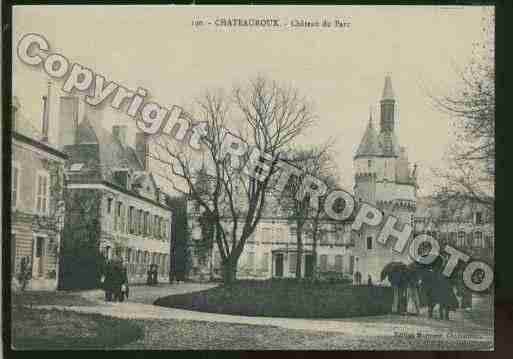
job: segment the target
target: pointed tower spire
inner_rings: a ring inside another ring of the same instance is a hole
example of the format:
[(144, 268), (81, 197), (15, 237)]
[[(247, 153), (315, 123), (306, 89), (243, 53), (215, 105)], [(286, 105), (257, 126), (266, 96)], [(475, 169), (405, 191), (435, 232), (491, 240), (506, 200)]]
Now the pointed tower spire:
[(380, 132), (379, 137), (381, 146), (386, 156), (399, 157), (399, 150), (394, 131), (395, 129), (395, 103), (396, 105), (395, 97), (392, 86), (391, 75), (387, 74), (385, 77), (385, 81), (382, 98), (380, 102)]
[(388, 73), (385, 78), (385, 82), (383, 91), (382, 96), (382, 100), (395, 100), (395, 97), (394, 92), (392, 86), (391, 75), (392, 74)]
[(373, 125), (372, 116), (372, 107), (370, 107), (369, 120), (368, 125), (365, 132), (363, 137), (359, 145), (356, 153), (354, 158), (363, 157), (380, 156), (383, 154), (379, 143), (378, 135)]

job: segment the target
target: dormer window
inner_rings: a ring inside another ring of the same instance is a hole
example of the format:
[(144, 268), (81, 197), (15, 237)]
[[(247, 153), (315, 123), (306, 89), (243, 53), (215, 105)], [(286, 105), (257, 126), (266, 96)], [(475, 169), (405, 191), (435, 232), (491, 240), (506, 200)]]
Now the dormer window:
[(475, 212), (475, 224), (477, 225), (481, 225), (483, 223), (483, 219), (482, 212)]
[(116, 184), (122, 187), (122, 188), (129, 189), (130, 175), (127, 170), (118, 170), (120, 171), (115, 171), (113, 175), (113, 179)]

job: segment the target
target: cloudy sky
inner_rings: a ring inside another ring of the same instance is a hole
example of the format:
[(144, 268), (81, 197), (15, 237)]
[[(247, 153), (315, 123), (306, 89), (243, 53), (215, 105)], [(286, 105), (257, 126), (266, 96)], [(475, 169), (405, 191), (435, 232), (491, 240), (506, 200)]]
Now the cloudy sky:
[[(382, 7), (308, 7), (237, 7), (171, 6), (26, 6), (14, 8), (13, 71), (13, 88), (21, 103), (23, 114), (40, 127), (41, 111), (41, 97), (46, 91), (47, 76), (40, 67), (34, 68), (19, 62), (15, 54), (16, 44), (24, 34), (32, 32), (44, 35), (53, 50), (130, 89), (145, 88), (157, 102), (165, 106), (179, 105), (188, 106), (205, 88), (230, 88), (235, 84), (260, 74), (293, 85), (314, 102), (319, 121), (300, 142), (305, 144), (322, 142), (334, 137), (342, 185), (350, 189), (353, 183), (352, 158), (368, 122), (370, 106), (374, 106), (374, 118), (378, 119), (377, 109), (386, 73), (391, 73), (398, 106), (398, 135), (400, 144), (407, 146), (410, 160), (419, 165), (422, 195), (432, 191), (429, 167), (440, 166), (444, 154), (452, 140), (447, 117), (433, 109), (428, 96), (430, 92), (437, 94), (453, 87), (457, 80), (455, 68), (464, 66), (470, 59), (474, 43), (482, 39), (482, 18), (486, 13), (483, 7)], [(231, 17), (254, 18), (278, 18), (282, 24), (294, 20), (343, 20), (350, 23), (350, 28), (293, 28), (289, 26), (276, 29), (193, 27), (192, 20), (212, 21)], [(136, 126), (123, 112), (110, 111), (105, 113), (103, 125), (108, 130), (114, 124), (127, 124), (130, 129), (129, 141), (134, 141)], [(55, 94), (64, 82), (54, 80)], [(51, 123), (51, 136), (57, 134), (57, 124)], [(52, 119), (57, 110), (52, 106)]]

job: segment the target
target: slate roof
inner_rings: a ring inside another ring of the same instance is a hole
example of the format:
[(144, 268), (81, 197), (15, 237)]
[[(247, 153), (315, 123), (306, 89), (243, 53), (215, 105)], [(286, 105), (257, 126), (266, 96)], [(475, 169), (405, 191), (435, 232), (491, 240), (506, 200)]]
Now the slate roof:
[(111, 133), (106, 130), (96, 121), (85, 116), (84, 120), (80, 124), (76, 132), (76, 144), (65, 146), (64, 151), (68, 154), (69, 158), (67, 169), (70, 169), (71, 165), (79, 163), (85, 164), (80, 171), (70, 171), (70, 180), (85, 181), (93, 179), (101, 179), (115, 184), (112, 177), (114, 170), (126, 169), (137, 173), (138, 181), (142, 182), (145, 177), (150, 176), (150, 174), (144, 171), (143, 167), (137, 156), (134, 148), (123, 144)]
[(379, 139), (377, 132), (374, 128), (372, 122), (372, 118), (370, 118), (369, 123), (362, 139), (359, 145), (356, 153), (355, 158), (359, 157), (372, 156), (383, 156), (383, 151)]
[(41, 131), (37, 129), (35, 124), (27, 117), (22, 113), (21, 106), (19, 99), (14, 95), (12, 99), (12, 107), (16, 108), (16, 121), (15, 128), (12, 128), (12, 138), (29, 144), (47, 152), (62, 158), (66, 158), (66, 154), (55, 148), (50, 144), (42, 140), (42, 135)]
[(41, 131), (37, 129), (34, 123), (22, 113), (21, 106), (20, 102), (17, 96), (14, 95), (12, 98), (12, 106), (17, 109), (16, 114), (16, 122), (15, 127), (16, 125), (15, 131), (18, 133), (35, 140), (41, 141), (42, 137)]

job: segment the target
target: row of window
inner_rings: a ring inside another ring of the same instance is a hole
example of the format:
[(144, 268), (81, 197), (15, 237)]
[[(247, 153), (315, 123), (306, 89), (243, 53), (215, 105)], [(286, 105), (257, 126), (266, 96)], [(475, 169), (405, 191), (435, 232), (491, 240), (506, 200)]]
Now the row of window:
[[(120, 201), (116, 201), (114, 208), (114, 231), (125, 233), (140, 235), (144, 237), (154, 237), (160, 239), (168, 240), (169, 232), (169, 221), (158, 215), (153, 215), (148, 211), (144, 211), (133, 206), (127, 206)], [(114, 200), (110, 197), (107, 202), (107, 215), (111, 215)]]
[[(168, 275), (169, 271), (169, 255), (164, 253), (159, 253), (141, 250), (128, 247), (124, 248), (118, 247), (115, 251), (116, 255), (122, 257), (126, 265), (128, 274), (131, 275), (145, 275), (150, 265), (154, 264), (158, 265), (158, 271), (160, 276)], [(112, 255), (110, 255), (111, 248), (107, 246), (103, 251), (103, 255), (108, 258)]]
[[(49, 209), (50, 176), (48, 172), (43, 170), (37, 170), (35, 178), (36, 181), (35, 186), (35, 196), (34, 209), (36, 214), (47, 214)], [(16, 207), (20, 198), (19, 193), (20, 186), (21, 180), (21, 167), (17, 164), (13, 164), (12, 169), (11, 204), (12, 202), (12, 206)]]
[(492, 246), (493, 242), (492, 238), (490, 234), (486, 234), (486, 239), (485, 239), (482, 231), (467, 232), (463, 231), (456, 232), (454, 231), (446, 233), (441, 233), (440, 235), (435, 231), (427, 231), (426, 233), (431, 236), (435, 238), (441, 237), (441, 239), (446, 239), (450, 242), (460, 247), (467, 246), (471, 246), (483, 248), (487, 246)]
[[(270, 253), (263, 253), (260, 259), (259, 268), (256, 268), (255, 263), (255, 252), (251, 251), (247, 253), (244, 263), (240, 263), (245, 267), (251, 269), (259, 269), (265, 271), (269, 271), (269, 261)], [(321, 272), (328, 271), (328, 254), (321, 254), (319, 258), (318, 264)], [(297, 257), (297, 253), (289, 253), (289, 273), (296, 273)], [(343, 255), (334, 255), (334, 270), (338, 272), (343, 272)], [(214, 268), (220, 268), (221, 264), (221, 258), (218, 252), (214, 257)]]
[[(487, 234), (486, 241), (483, 237), (483, 233), (480, 231), (478, 231), (467, 233), (463, 231), (457, 232), (443, 233), (441, 238), (449, 236), (448, 237), (449, 242), (454, 244), (459, 247), (468, 246), (473, 246), (475, 247), (484, 248), (488, 245), (489, 246), (493, 245), (491, 236)], [(369, 235), (366, 239), (366, 250), (373, 250), (373, 237)], [(438, 238), (437, 232), (432, 231), (428, 231), (425, 233), (435, 238)]]

